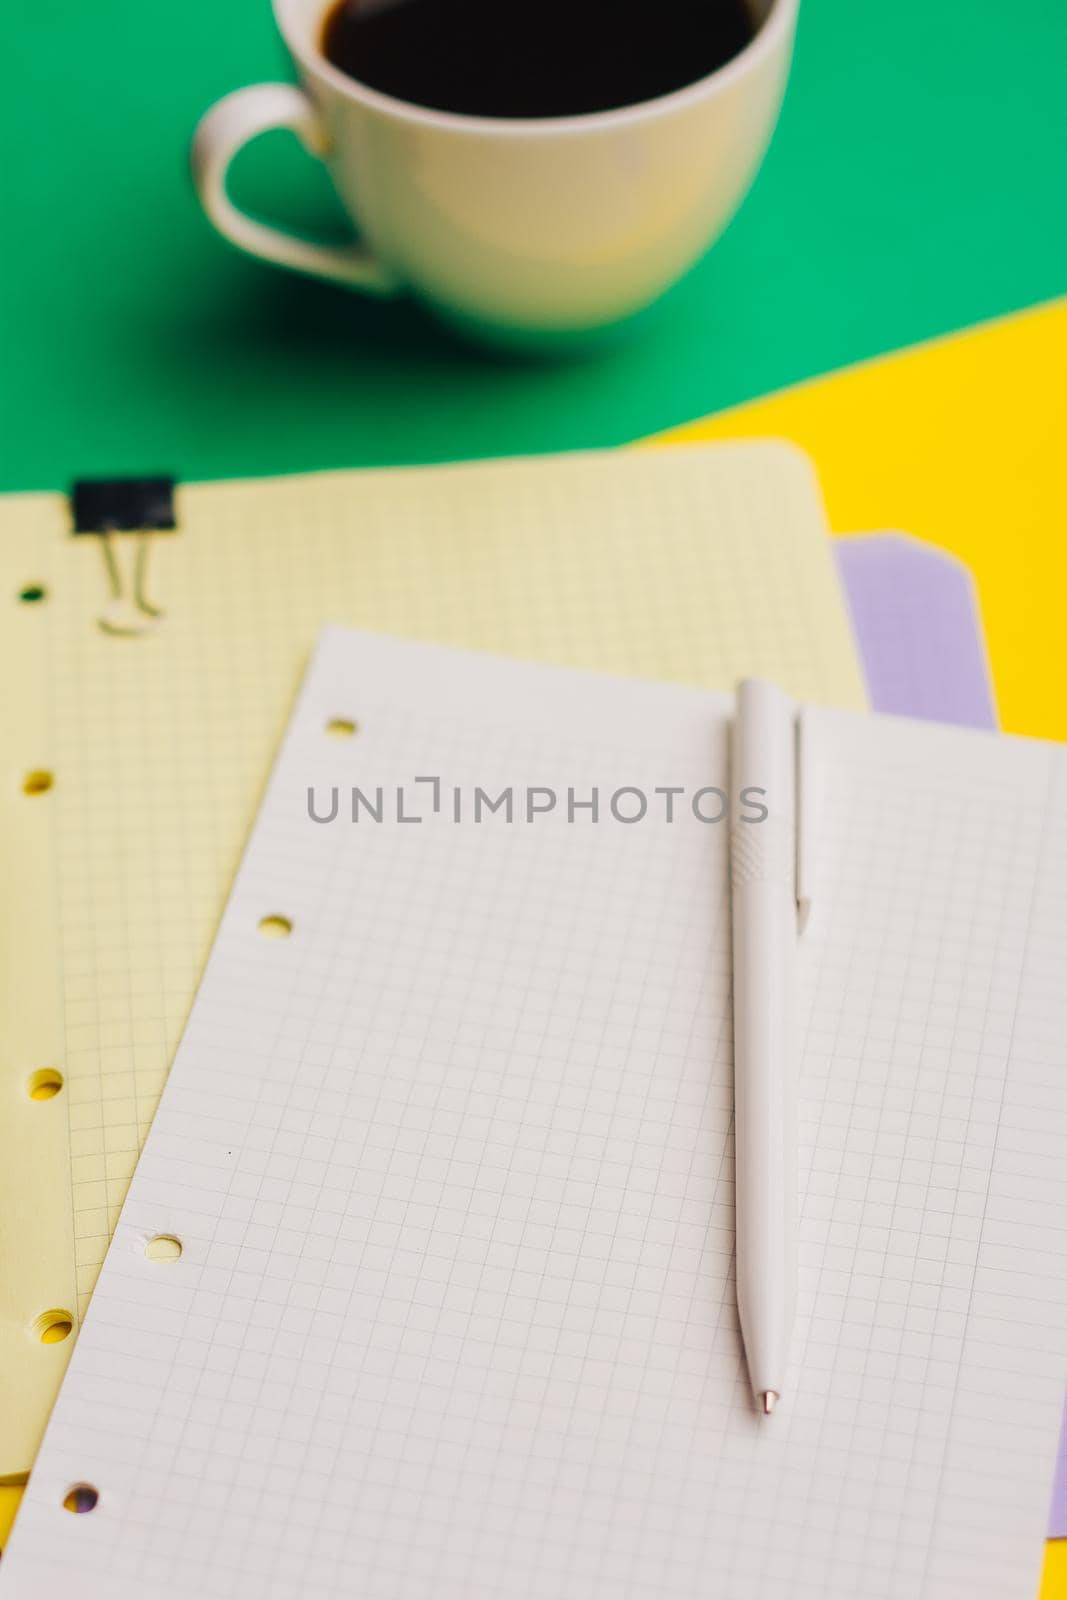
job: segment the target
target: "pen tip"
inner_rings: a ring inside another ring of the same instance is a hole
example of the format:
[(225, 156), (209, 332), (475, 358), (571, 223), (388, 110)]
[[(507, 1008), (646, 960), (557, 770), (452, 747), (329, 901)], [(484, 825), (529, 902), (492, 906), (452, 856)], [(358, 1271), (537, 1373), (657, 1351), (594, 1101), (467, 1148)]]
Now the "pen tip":
[(771, 1390), (760, 1393), (759, 1400), (764, 1415), (771, 1415), (779, 1398), (778, 1392)]

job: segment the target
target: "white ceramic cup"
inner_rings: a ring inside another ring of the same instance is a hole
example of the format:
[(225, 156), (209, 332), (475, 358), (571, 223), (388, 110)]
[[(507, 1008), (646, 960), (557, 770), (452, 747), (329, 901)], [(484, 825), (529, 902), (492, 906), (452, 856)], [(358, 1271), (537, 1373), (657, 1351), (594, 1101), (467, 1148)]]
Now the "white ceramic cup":
[[(444, 113), (398, 100), (355, 81), (328, 62), (319, 44), (327, 0), (273, 0), (277, 24), (299, 72), (301, 87), (272, 83), (239, 89), (210, 108), (196, 129), (191, 158), (196, 190), (211, 221), (230, 242), (271, 262), (380, 296), (410, 291), (436, 310), (482, 334), (533, 336), (586, 332), (619, 323), (652, 302), (692, 265), (729, 221), (753, 178), (775, 125), (790, 64), (798, 0), (751, 0), (761, 25), (747, 48), (720, 69), (679, 91), (631, 107), (577, 116), (514, 120)], [(362, 241), (346, 248), (315, 244), (253, 219), (236, 208), (225, 190), (227, 169), (236, 152), (255, 135), (279, 127), (290, 128), (325, 165)]]

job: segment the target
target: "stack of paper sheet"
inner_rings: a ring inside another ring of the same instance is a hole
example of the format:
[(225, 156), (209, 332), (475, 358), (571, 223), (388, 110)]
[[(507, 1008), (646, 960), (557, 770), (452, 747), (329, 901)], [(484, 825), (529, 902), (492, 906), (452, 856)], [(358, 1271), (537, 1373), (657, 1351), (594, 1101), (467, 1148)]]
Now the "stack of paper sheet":
[[(1067, 755), (1062, 748), (827, 710), (808, 720), (819, 783), (813, 909), (802, 943), (801, 1299), (791, 1400), (769, 1423), (752, 1411), (737, 1332), (733, 1278), (727, 829), (703, 824), (690, 798), (710, 782), (728, 790), (729, 700), (703, 691), (581, 675), (337, 631), (325, 638), (299, 702), (20, 1517), (0, 1584), (26, 1600), (131, 1598), (147, 1585), (163, 1600), (248, 1592), (420, 1600), (520, 1593), (537, 1600), (635, 1595), (815, 1600), (1030, 1600), (1035, 1588), (1067, 1352), (1066, 1085), (1060, 1052), (1067, 1024)], [(522, 803), (535, 792), (603, 796), (603, 815)], [(639, 824), (624, 823), (606, 797), (621, 793), (651, 798)], [(513, 794), (516, 811), (477, 819), (477, 791)], [(680, 793), (673, 823), (655, 799)], [(382, 820), (347, 801), (357, 787)]]
[[(74, 1340), (57, 1337), (87, 1299), (169, 1064), (278, 725), (315, 622), (324, 615), (571, 663), (722, 685), (755, 670), (819, 699), (858, 704), (856, 659), (826, 556), (825, 529), (809, 472), (793, 453), (771, 446), (671, 450), (671, 465), (615, 456), (400, 473), (339, 474), (260, 485), (191, 486), (180, 491), (180, 532), (154, 542), (148, 584), (168, 615), (140, 639), (118, 641), (94, 624), (108, 597), (98, 542), (71, 540), (65, 507), (56, 496), (20, 496), (8, 505), (9, 539), (0, 554), (12, 593), (43, 592), (41, 601), (19, 603), (9, 638), (8, 672), (32, 666), (27, 694), (8, 713), (7, 748), (31, 753), (22, 768), (60, 777), (44, 806), (10, 790), (9, 906), (25, 908), (7, 922), (0, 1018), (18, 1097), (7, 1168), (5, 1316), (0, 1324), (0, 1384), (9, 1417), (0, 1476), (23, 1477)], [(908, 540), (864, 539), (837, 551), (875, 706), (982, 725), (994, 714), (968, 575)], [(24, 1097), (26, 1062), (63, 1063), (62, 1092), (46, 1102)], [(132, 571), (138, 540), (113, 540)]]

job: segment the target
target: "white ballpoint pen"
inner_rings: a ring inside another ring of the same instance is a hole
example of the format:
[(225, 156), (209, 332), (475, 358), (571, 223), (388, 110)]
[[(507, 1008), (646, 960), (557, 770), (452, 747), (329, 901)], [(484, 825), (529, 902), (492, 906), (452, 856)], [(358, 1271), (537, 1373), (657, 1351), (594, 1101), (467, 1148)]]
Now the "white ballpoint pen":
[(768, 1416), (782, 1395), (795, 1311), (797, 1271), (797, 1118), (796, 951), (798, 935), (797, 805), (798, 780), (796, 707), (780, 689), (762, 682), (746, 681), (739, 686), (733, 734), (733, 812), (731, 847), (735, 1116), (736, 1275), (739, 1317), (750, 1382), (759, 1409)]

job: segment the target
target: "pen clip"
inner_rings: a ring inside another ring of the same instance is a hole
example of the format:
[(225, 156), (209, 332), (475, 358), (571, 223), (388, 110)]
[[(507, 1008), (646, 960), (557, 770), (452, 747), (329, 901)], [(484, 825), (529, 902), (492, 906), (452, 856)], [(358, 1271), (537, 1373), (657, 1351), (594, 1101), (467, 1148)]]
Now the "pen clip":
[(795, 725), (796, 764), (795, 773), (795, 832), (796, 850), (795, 875), (798, 927), (798, 933), (803, 933), (808, 921), (812, 903), (816, 805), (812, 725), (809, 710), (801, 705), (797, 710)]

